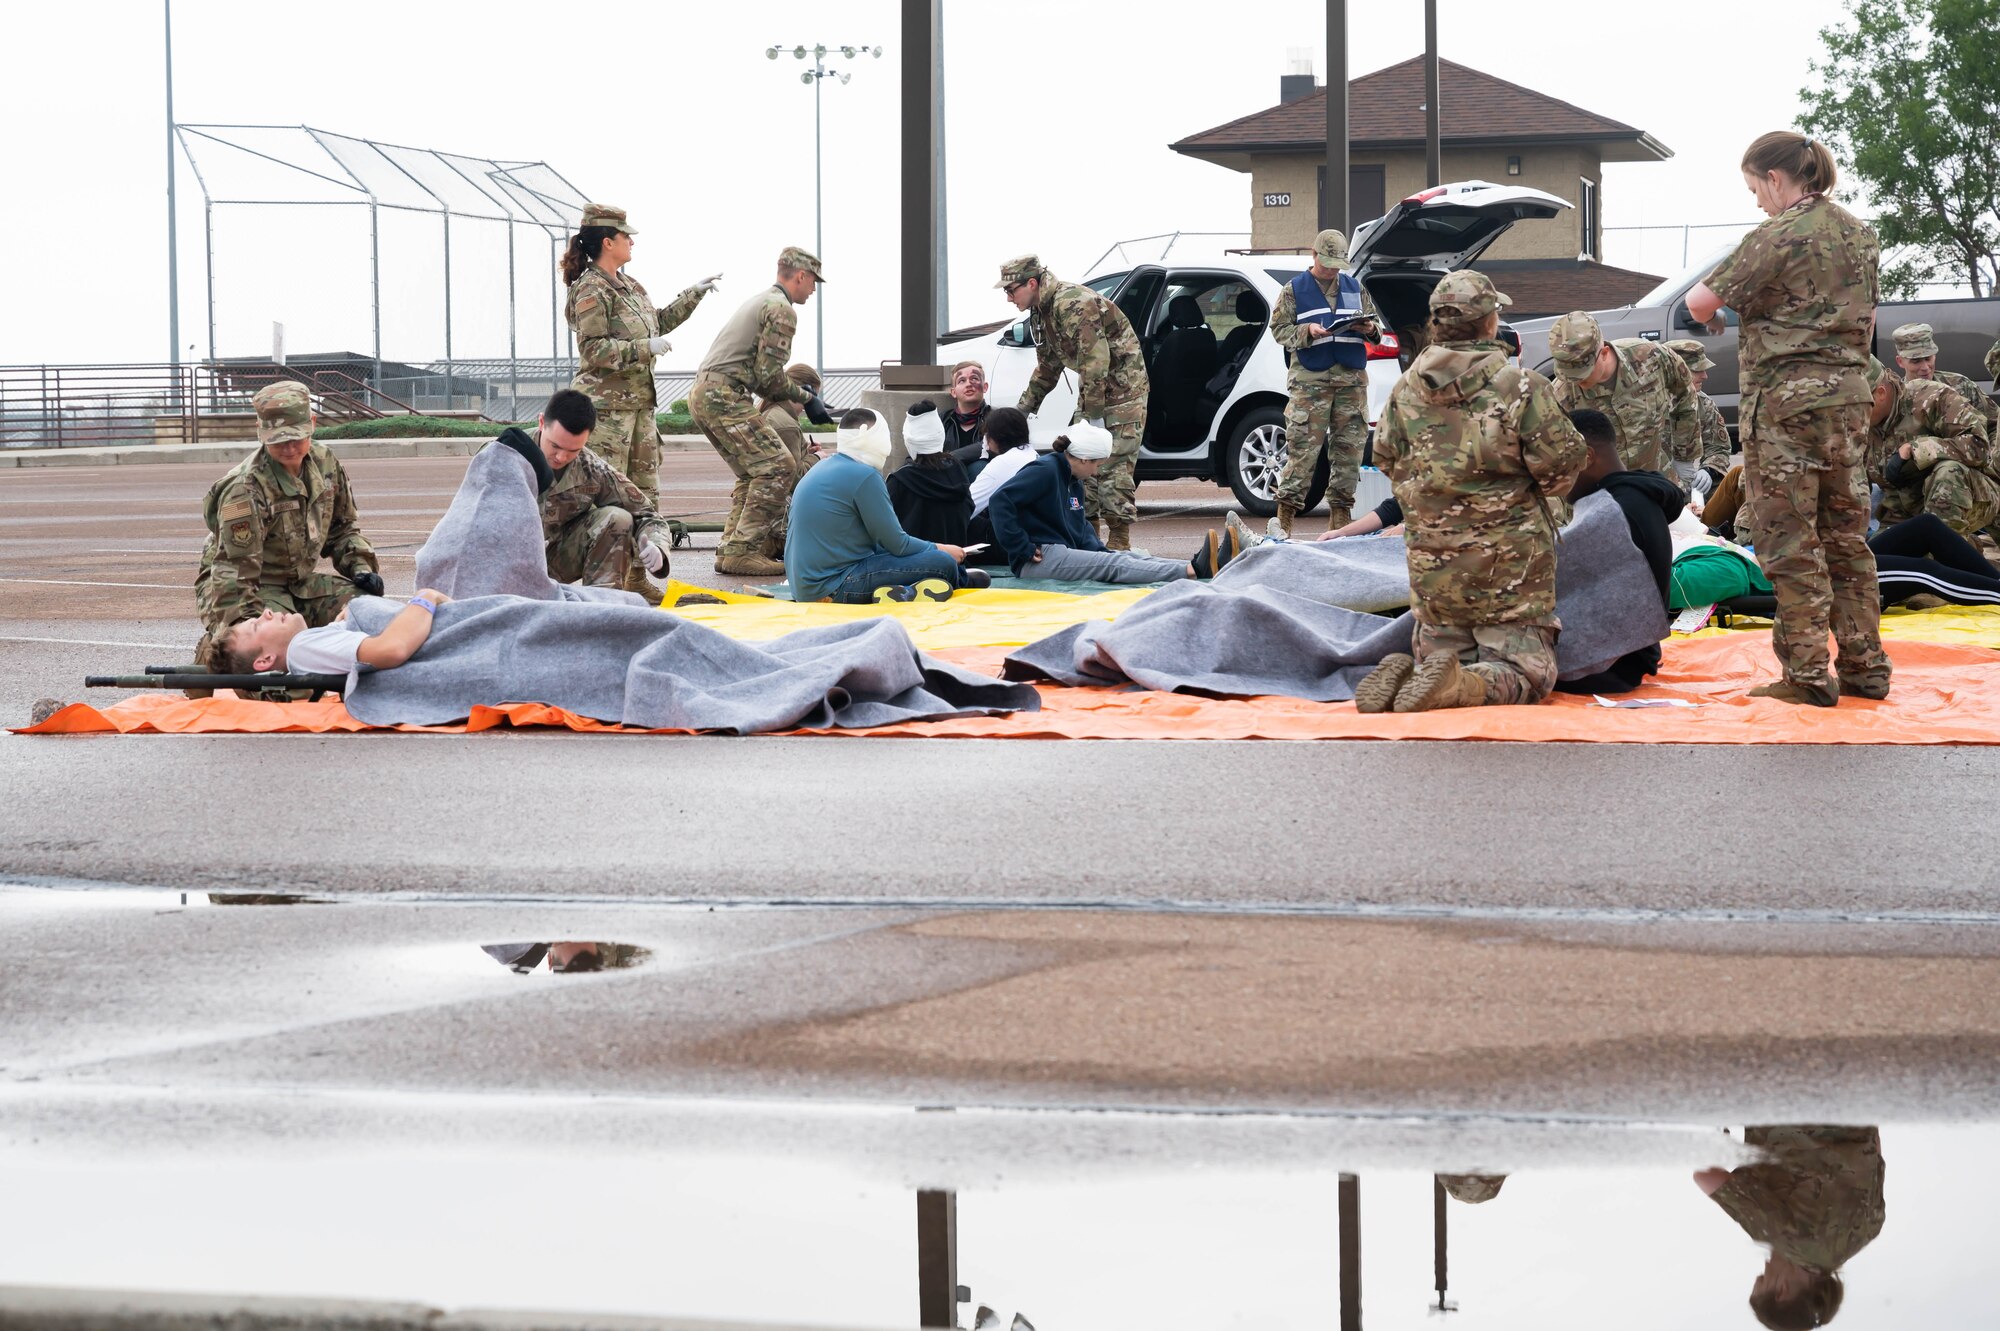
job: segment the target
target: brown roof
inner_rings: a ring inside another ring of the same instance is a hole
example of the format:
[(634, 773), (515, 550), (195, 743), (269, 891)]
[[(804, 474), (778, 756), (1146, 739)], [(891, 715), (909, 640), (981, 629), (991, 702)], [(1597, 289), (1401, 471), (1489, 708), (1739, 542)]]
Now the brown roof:
[(1568, 260), (1478, 260), (1471, 266), (1487, 274), (1513, 302), (1502, 317), (1513, 320), (1559, 315), (1574, 310), (1601, 310), (1626, 306), (1661, 283), (1661, 277), (1591, 262)]
[[(1672, 155), (1670, 150), (1639, 129), (1451, 61), (1439, 59), (1441, 140), (1449, 146), (1490, 146), (1544, 142), (1596, 142), (1624, 147), (1604, 153), (1606, 160), (1657, 160)], [(1381, 150), (1422, 147), (1425, 135), (1425, 82), (1423, 57), (1416, 57), (1348, 82), (1350, 150)], [(1171, 145), (1173, 150), (1200, 157), (1308, 149), (1325, 142), (1326, 91), (1320, 90), (1191, 136)]]

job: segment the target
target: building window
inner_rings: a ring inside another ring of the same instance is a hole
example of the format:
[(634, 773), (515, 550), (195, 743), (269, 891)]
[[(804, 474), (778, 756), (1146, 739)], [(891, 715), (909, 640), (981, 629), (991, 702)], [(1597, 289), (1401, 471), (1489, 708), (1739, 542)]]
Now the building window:
[(1509, 156), (1506, 160), (1506, 174), (1510, 176), (1519, 176), (1521, 172), (1521, 156)]
[(1581, 232), (1579, 260), (1597, 260), (1601, 257), (1598, 251), (1599, 220), (1598, 213), (1598, 184), (1586, 178), (1580, 178), (1578, 215)]

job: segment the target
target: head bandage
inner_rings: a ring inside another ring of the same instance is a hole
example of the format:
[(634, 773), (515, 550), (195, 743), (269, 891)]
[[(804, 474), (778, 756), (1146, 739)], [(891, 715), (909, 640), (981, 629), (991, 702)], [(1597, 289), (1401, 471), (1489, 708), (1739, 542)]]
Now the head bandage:
[(1109, 431), (1099, 425), (1086, 421), (1070, 426), (1066, 433), (1069, 440), (1068, 457), (1081, 460), (1101, 460), (1109, 457), (1112, 449), (1112, 437)]
[(907, 451), (912, 455), (932, 454), (942, 452), (945, 439), (945, 432), (942, 416), (934, 409), (908, 415), (904, 424), (903, 438)]
[(855, 428), (841, 426), (836, 433), (836, 450), (839, 454), (857, 459), (879, 471), (889, 458), (892, 443), (887, 423), (877, 414), (874, 420), (866, 426)]

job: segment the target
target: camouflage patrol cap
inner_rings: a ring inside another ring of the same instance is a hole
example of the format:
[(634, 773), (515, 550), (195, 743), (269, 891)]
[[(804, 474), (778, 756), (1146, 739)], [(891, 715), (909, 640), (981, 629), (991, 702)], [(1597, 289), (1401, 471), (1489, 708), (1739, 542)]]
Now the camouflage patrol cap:
[(1454, 1198), (1464, 1203), (1475, 1204), (1490, 1200), (1498, 1195), (1506, 1179), (1506, 1175), (1437, 1175), (1438, 1181), (1445, 1191)]
[(1935, 358), (1939, 354), (1931, 326), (1923, 323), (1912, 323), (1897, 327), (1892, 334), (1897, 353), (1901, 357), (1908, 360), (1919, 360)]
[(1871, 392), (1886, 380), (1892, 378), (1887, 366), (1878, 358), (1871, 356), (1866, 372), (1867, 381)]
[(823, 380), (818, 370), (813, 366), (804, 362), (797, 362), (788, 366), (785, 371), (786, 377), (792, 382), (809, 388), (816, 392), (822, 387)]
[(1587, 312), (1573, 311), (1558, 318), (1549, 330), (1549, 347), (1557, 373), (1565, 379), (1578, 380), (1585, 378), (1591, 373), (1604, 342), (1601, 330), (1596, 320)]
[(1313, 249), (1315, 259), (1323, 266), (1331, 268), (1343, 268), (1347, 266), (1349, 255), (1348, 240), (1339, 230), (1327, 229), (1319, 232), (1315, 238)]
[(1686, 363), (1689, 371), (1698, 372), (1713, 368), (1714, 362), (1708, 357), (1702, 344), (1697, 339), (1676, 339), (1665, 343), (1666, 347), (1680, 356)]
[(629, 225), (626, 211), (621, 208), (592, 203), (586, 204), (579, 228), (602, 227), (610, 228), (629, 236), (638, 234)]
[(1485, 274), (1469, 269), (1461, 269), (1446, 274), (1429, 295), (1429, 306), (1433, 315), (1448, 322), (1464, 322), (1481, 318), (1511, 304), (1511, 299), (1496, 289)]
[(778, 260), (780, 268), (809, 271), (822, 285), (826, 281), (819, 258), (799, 246), (789, 246), (782, 250)]
[(1018, 256), (1003, 263), (1000, 272), (1000, 280), (995, 283), (995, 289), (1004, 290), (1008, 287), (1043, 277), (1047, 271), (1037, 255), (1031, 253)]
[(311, 439), (313, 430), (311, 398), (305, 386), (296, 380), (281, 380), (264, 386), (252, 399), (252, 406), (257, 418), (257, 435), (262, 444), (279, 444)]

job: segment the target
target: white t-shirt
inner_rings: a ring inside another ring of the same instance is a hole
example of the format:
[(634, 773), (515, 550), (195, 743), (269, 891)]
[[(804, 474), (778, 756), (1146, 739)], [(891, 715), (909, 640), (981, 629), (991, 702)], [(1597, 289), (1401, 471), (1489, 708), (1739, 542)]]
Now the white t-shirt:
[(992, 458), (972, 481), (970, 487), (974, 516), (984, 511), (994, 493), (1017, 473), (1040, 455), (1032, 445), (1011, 448)]
[(358, 662), (358, 650), (368, 635), (343, 620), (323, 627), (305, 629), (292, 639), (287, 649), (286, 670), (295, 673), (344, 674), (348, 677), (344, 693), (352, 690), (361, 671), (372, 671), (374, 667)]

